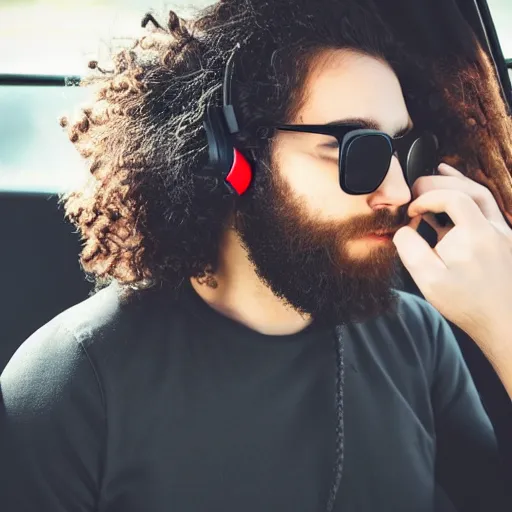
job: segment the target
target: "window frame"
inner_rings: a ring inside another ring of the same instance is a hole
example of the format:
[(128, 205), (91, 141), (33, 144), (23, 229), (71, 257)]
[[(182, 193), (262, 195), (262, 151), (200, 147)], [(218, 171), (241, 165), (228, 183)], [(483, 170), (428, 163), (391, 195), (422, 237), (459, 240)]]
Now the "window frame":
[(30, 74), (20, 74), (0, 73), (0, 86), (61, 86), (65, 87), (70, 86), (78, 86), (82, 77), (74, 75), (70, 76), (62, 75), (52, 75)]
[(508, 70), (512, 66), (511, 59), (506, 60), (502, 50), (500, 40), (494, 22), (493, 16), (487, 0), (473, 0), (475, 8), (479, 15), (479, 19), (488, 52), (492, 60), (497, 73), (501, 88), (503, 97), (508, 105), (510, 115), (512, 112), (512, 84)]

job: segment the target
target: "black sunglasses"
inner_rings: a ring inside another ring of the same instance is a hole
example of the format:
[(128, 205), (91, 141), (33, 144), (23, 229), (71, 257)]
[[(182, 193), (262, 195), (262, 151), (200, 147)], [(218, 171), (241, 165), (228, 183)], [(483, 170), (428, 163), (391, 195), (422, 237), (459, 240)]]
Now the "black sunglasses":
[(383, 182), (389, 169), (392, 157), (396, 153), (401, 165), (406, 181), (411, 188), (415, 180), (421, 176), (434, 174), (438, 163), (438, 141), (436, 136), (429, 132), (419, 134), (413, 130), (402, 137), (394, 138), (387, 134), (376, 130), (362, 128), (358, 125), (350, 124), (337, 124), (333, 125), (279, 125), (275, 128), (280, 130), (328, 135), (337, 139), (339, 147), (339, 182), (342, 190), (349, 194), (356, 195), (368, 194), (376, 190)]

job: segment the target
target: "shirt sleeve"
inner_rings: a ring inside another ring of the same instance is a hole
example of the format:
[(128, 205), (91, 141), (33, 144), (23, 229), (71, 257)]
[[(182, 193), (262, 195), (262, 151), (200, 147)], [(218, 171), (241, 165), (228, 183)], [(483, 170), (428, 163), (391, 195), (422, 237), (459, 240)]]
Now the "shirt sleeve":
[(31, 336), (16, 352), (0, 376), (0, 508), (5, 511), (28, 512), (92, 512), (97, 510), (106, 428), (104, 401), (99, 380), (81, 344), (55, 319)]
[(432, 400), (436, 425), (437, 449), (436, 471), (438, 483), (459, 512), (487, 511), (492, 512), (512, 510), (512, 498), (507, 489), (506, 475), (512, 468), (506, 468), (500, 456), (493, 427), (486, 413), (453, 333), (448, 323), (436, 312), (437, 336), (436, 336), (434, 377), (432, 388)]

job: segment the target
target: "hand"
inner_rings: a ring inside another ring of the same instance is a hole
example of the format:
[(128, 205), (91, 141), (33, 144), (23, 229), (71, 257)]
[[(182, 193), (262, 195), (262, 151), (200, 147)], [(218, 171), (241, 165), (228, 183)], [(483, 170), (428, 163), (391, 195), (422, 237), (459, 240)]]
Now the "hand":
[[(466, 177), (456, 169), (443, 163), (439, 168), (441, 175), (418, 178), (412, 189), (414, 200), (407, 211), (412, 220), (409, 226), (401, 228), (392, 238), (402, 261), (426, 299), (444, 316), (465, 331), (478, 343), (485, 354), (493, 358), (498, 353), (512, 350), (512, 336), (491, 336), (496, 332), (502, 333), (512, 331), (512, 233), (491, 192), (485, 187)], [(438, 233), (438, 244), (432, 249), (414, 229), (423, 217)], [(455, 225), (444, 228), (438, 226), (432, 213), (447, 212)], [(508, 347), (499, 346), (508, 343)]]

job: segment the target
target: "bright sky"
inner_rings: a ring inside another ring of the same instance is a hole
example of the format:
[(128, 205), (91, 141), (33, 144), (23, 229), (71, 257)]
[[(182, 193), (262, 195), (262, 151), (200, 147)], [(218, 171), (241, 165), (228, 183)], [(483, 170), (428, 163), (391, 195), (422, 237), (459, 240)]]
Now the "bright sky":
[(512, 58), (512, 0), (487, 0), (492, 13), (494, 22), (500, 38), (501, 44), (505, 57)]
[[(208, 5), (213, 0), (80, 0), (79, 2), (66, 0), (0, 0), (0, 72), (17, 73), (79, 74), (86, 72), (86, 64), (89, 58), (109, 54), (107, 44), (115, 38), (122, 44), (123, 38), (136, 36), (140, 30), (140, 19), (146, 10), (151, 10), (165, 19), (165, 15), (172, 6), (182, 11)], [(512, 0), (488, 0), (490, 5), (501, 40), (505, 55), (512, 58)]]
[(114, 44), (120, 43), (141, 33), (140, 22), (145, 12), (150, 10), (156, 14), (158, 19), (165, 19), (167, 11), (174, 6), (181, 13), (186, 13), (187, 8), (192, 9), (207, 5), (212, 0), (176, 0), (172, 1), (154, 0), (82, 0), (78, 2), (61, 0), (0, 0), (0, 73), (84, 74), (89, 59), (102, 55), (109, 55), (108, 46), (114, 39)]

